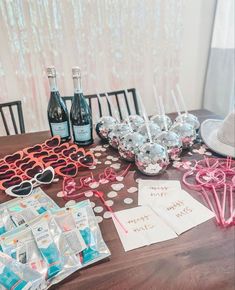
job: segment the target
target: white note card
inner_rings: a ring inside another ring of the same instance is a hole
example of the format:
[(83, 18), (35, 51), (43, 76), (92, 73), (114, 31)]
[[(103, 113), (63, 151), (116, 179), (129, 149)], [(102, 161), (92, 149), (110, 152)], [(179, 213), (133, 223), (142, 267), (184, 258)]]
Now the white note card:
[(214, 213), (206, 207), (196, 200), (190, 195), (186, 191), (181, 190), (175, 193), (175, 197), (167, 200), (166, 199), (164, 204), (158, 205), (156, 204), (152, 206), (153, 210), (178, 234), (180, 234), (208, 220), (214, 217)]
[(117, 231), (120, 238), (125, 251), (129, 251), (137, 248), (155, 243), (164, 241), (175, 238), (177, 237), (176, 233), (148, 206), (142, 206), (120, 211), (115, 213), (117, 217), (127, 230), (127, 233), (121, 228), (117, 221), (113, 218), (114, 223)]
[(175, 196), (175, 192), (177, 192), (181, 189), (181, 185), (179, 181), (173, 180), (140, 180), (138, 184), (138, 205), (151, 205), (151, 206), (155, 204), (160, 205), (170, 198), (174, 197)]

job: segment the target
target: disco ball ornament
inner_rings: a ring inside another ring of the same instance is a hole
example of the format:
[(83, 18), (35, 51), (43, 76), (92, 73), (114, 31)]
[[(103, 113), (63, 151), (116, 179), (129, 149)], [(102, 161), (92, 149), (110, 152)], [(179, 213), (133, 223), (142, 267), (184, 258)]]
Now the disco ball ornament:
[(171, 131), (172, 131), (179, 135), (180, 139), (181, 140), (183, 149), (186, 149), (192, 146), (196, 139), (196, 132), (192, 125), (188, 123), (184, 122), (178, 122), (180, 123), (176, 123), (172, 126)]
[(153, 140), (165, 147), (166, 149), (170, 160), (177, 160), (179, 157), (182, 151), (182, 143), (181, 139), (178, 134), (172, 131), (164, 131)]
[(137, 115), (130, 115), (130, 116), (124, 120), (124, 123), (128, 124), (128, 118), (129, 118), (129, 122), (131, 126), (133, 131), (136, 132), (143, 123), (144, 125), (144, 120), (141, 116)]
[(103, 140), (107, 141), (108, 137), (108, 135), (113, 128), (117, 123), (117, 120), (114, 118), (110, 116), (104, 116), (100, 118), (96, 125), (96, 132), (99, 137)]
[(167, 152), (166, 148), (159, 144), (155, 143), (146, 143), (141, 147), (139, 152), (136, 154), (135, 161), (136, 165), (140, 172), (141, 172), (146, 175), (152, 176), (157, 175), (163, 173), (166, 169), (169, 163), (168, 153)]
[(160, 128), (161, 130), (165, 130), (165, 121), (166, 123), (167, 129), (170, 129), (171, 125), (172, 127), (172, 122), (170, 118), (166, 115), (156, 115), (151, 117), (151, 121), (152, 121), (157, 124)]
[(139, 152), (139, 148), (144, 144), (145, 140), (144, 136), (137, 132), (129, 132), (129, 133), (123, 136), (120, 140), (118, 148), (119, 153), (122, 158), (127, 161), (131, 161), (131, 162), (135, 160), (135, 155)]
[(111, 147), (114, 147), (112, 148), (117, 149), (119, 144), (120, 139), (125, 135), (130, 132), (130, 128), (127, 124), (123, 123), (117, 123), (109, 133), (108, 136), (108, 141)]
[[(161, 132), (161, 130), (159, 126), (155, 123), (151, 121), (150, 120), (149, 125), (150, 133), (153, 139), (157, 137)], [(148, 135), (147, 128), (146, 124), (144, 124), (139, 127), (138, 132), (145, 137), (145, 141), (148, 142), (150, 142)]]
[(200, 123), (198, 119), (195, 115), (189, 113), (185, 113), (183, 114), (182, 114), (175, 119), (175, 121), (176, 123), (181, 122), (185, 122), (191, 124), (195, 130), (198, 130), (200, 126)]

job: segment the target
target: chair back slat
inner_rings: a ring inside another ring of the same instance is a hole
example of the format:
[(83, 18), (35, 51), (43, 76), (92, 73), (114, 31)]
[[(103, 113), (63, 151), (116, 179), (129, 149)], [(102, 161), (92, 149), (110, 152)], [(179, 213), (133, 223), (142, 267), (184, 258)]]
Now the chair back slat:
[[(14, 129), (14, 134), (25, 133), (25, 130), (24, 121), (22, 108), (21, 101), (13, 101), (15, 102), (11, 102), (0, 104), (0, 113), (3, 124), (7, 135), (11, 135), (11, 131), (13, 131), (12, 129)], [(6, 118), (5, 113), (9, 114), (10, 112), (10, 117)], [(14, 111), (17, 112), (18, 117), (16, 120), (16, 116), (14, 112)], [(4, 113), (4, 109), (8, 109), (8, 111)], [(11, 125), (10, 127), (9, 121), (11, 121)], [(13, 109), (16, 107), (16, 110)], [(18, 125), (17, 127), (17, 123), (19, 123)]]
[(1, 108), (3, 107), (0, 107), (0, 111), (4, 126), (5, 130), (7, 135), (10, 135), (10, 133), (7, 122), (6, 121), (6, 120), (3, 109)]
[(97, 99), (99, 111), (99, 116), (102, 117), (102, 109), (101, 105), (100, 100), (97, 95)]
[(129, 103), (127, 98), (126, 91), (124, 91), (124, 96), (127, 109), (129, 116), (131, 113)]
[[(117, 108), (120, 119), (121, 120), (123, 120), (123, 116), (125, 116), (125, 112), (128, 112), (129, 115), (133, 113), (133, 114), (140, 114), (139, 109), (135, 88), (131, 88), (127, 90), (127, 95), (125, 90), (113, 91), (106, 94), (104, 93), (99, 93), (100, 97), (99, 99), (97, 95), (98, 94), (85, 95), (84, 97), (88, 99), (89, 100), (88, 102), (90, 107), (93, 114), (96, 114), (96, 119), (98, 114), (99, 114), (99, 118), (103, 116), (103, 114), (107, 113), (111, 116), (114, 116), (114, 108), (109, 104), (111, 103), (107, 100), (111, 100), (113, 97), (115, 101), (112, 104), (116, 103)], [(66, 104), (67, 106), (67, 101), (72, 101), (73, 96), (64, 96), (66, 97), (62, 97)], [(92, 110), (92, 105), (96, 105), (94, 102), (96, 99), (97, 103), (96, 110)], [(100, 103), (100, 98), (102, 100), (102, 99), (106, 102), (101, 102)], [(133, 112), (131, 111), (131, 106), (132, 104)], [(103, 98), (106, 98), (106, 101), (104, 99)], [(125, 106), (126, 108), (122, 107)], [(97, 111), (98, 108), (98, 113)]]
[(15, 132), (15, 134), (18, 134), (18, 128), (17, 128), (15, 119), (14, 115), (11, 104), (9, 107), (9, 109), (10, 113), (12, 122)]

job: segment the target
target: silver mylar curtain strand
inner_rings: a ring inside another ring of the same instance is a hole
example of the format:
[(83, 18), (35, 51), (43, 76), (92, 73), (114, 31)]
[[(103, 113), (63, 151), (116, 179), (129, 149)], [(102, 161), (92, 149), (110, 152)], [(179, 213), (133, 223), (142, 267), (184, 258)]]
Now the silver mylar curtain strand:
[[(182, 14), (183, 0), (98, 0), (27, 0), (0, 0), (0, 97), (0, 103), (12, 100), (22, 100), (26, 127), (27, 131), (47, 130), (47, 105), (49, 97), (49, 88), (45, 69), (47, 65), (55, 65), (58, 73), (58, 84), (61, 95), (73, 95), (73, 89), (71, 71), (71, 67), (77, 65), (81, 67), (83, 76), (83, 87), (85, 93), (102, 92), (131, 87), (135, 87), (139, 90), (145, 101), (148, 113), (156, 113), (152, 89), (152, 85), (155, 77), (159, 93), (164, 96), (165, 110), (171, 110), (170, 88), (178, 81), (181, 62), (179, 57), (181, 48), (182, 28)], [(0, 135), (5, 133), (0, 124)]]

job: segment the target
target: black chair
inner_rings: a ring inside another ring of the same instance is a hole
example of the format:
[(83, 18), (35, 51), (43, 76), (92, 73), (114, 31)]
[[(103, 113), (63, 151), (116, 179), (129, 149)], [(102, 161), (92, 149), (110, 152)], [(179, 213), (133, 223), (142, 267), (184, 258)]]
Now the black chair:
[[(108, 112), (110, 116), (113, 116), (115, 110), (113, 106), (112, 109), (110, 104), (111, 100), (113, 105), (118, 108), (117, 109), (120, 119), (121, 121), (125, 117), (125, 113), (128, 112), (129, 116), (131, 114), (135, 114), (139, 115), (140, 114), (139, 109), (135, 87), (130, 89), (126, 89), (128, 94), (126, 94), (125, 90), (120, 90), (106, 93), (108, 95), (107, 99), (105, 93), (103, 93), (99, 94), (101, 98), (105, 98), (105, 102), (107, 106)], [(95, 102), (98, 108), (100, 117), (104, 116), (103, 115), (104, 109), (98, 98), (97, 94), (94, 94), (90, 95), (85, 95), (85, 96), (88, 100), (91, 111), (95, 111), (93, 109)], [(66, 96), (62, 97), (65, 102), (66, 106), (68, 107), (68, 102), (72, 101), (73, 96)], [(120, 101), (124, 102), (126, 108), (124, 109)], [(114, 103), (113, 101), (112, 99), (114, 99)]]
[[(23, 116), (22, 107), (21, 101), (16, 101), (12, 102), (4, 103), (0, 104), (0, 113), (3, 123), (5, 130), (7, 135), (11, 135), (10, 129), (9, 128), (10, 124), (10, 120), (13, 126), (15, 134), (20, 134), (25, 133), (25, 128)], [(15, 112), (17, 112), (18, 117), (18, 121), (15, 117)], [(10, 114), (10, 119), (9, 116), (9, 112)], [(18, 127), (17, 125), (18, 122)]]

